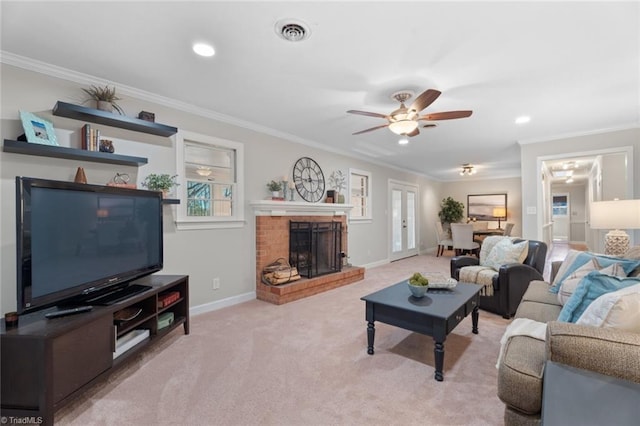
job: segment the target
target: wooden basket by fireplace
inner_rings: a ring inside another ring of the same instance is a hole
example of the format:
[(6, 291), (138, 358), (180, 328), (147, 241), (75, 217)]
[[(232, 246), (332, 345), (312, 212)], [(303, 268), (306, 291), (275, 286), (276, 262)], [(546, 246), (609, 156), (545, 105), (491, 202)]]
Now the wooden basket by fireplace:
[(296, 267), (292, 267), (285, 258), (280, 258), (275, 261), (265, 266), (262, 272), (262, 282), (268, 285), (279, 285), (289, 283), (289, 282), (298, 280), (301, 278)]

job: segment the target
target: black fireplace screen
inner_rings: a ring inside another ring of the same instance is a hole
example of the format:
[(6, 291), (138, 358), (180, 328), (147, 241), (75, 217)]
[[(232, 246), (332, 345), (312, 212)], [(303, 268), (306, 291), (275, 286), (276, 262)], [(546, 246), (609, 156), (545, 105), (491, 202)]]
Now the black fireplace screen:
[(338, 222), (298, 222), (290, 221), (290, 247), (289, 251), (290, 263), (298, 269), (299, 274), (308, 278), (341, 271), (342, 263), (341, 240), (342, 224)]

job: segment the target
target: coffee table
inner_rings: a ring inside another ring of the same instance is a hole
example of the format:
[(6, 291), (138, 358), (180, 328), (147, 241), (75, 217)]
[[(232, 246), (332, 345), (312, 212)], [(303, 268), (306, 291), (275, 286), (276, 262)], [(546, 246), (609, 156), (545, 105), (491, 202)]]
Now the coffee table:
[(472, 332), (478, 335), (478, 313), (480, 285), (465, 283), (458, 283), (454, 289), (430, 289), (424, 297), (418, 298), (411, 295), (406, 280), (360, 298), (366, 302), (366, 312), (368, 347), (367, 351), (369, 355), (374, 355), (375, 321), (378, 321), (430, 336), (434, 338), (435, 380), (443, 381), (444, 347), (444, 342), (447, 336), (467, 315), (472, 314)]

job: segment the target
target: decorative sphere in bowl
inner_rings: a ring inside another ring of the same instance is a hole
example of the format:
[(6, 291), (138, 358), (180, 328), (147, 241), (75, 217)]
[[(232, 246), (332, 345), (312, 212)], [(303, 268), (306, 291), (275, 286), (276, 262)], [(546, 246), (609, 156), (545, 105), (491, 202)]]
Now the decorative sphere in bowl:
[(407, 282), (409, 288), (413, 296), (417, 298), (421, 298), (424, 297), (428, 289), (428, 285), (414, 285), (409, 282)]

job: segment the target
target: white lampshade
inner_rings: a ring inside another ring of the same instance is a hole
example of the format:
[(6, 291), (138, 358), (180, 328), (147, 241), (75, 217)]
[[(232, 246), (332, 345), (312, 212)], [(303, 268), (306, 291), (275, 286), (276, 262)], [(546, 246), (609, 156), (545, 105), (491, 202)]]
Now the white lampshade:
[(623, 229), (640, 229), (640, 200), (633, 200), (620, 200), (592, 202), (590, 206), (590, 227), (594, 229), (609, 229), (610, 231), (605, 237), (605, 254), (619, 256), (623, 255), (628, 249), (630, 238)]
[(590, 206), (590, 227), (594, 229), (640, 229), (640, 200), (634, 199), (632, 200), (625, 200), (603, 201), (592, 202)]
[(418, 122), (413, 120), (406, 119), (402, 119), (389, 124), (389, 129), (393, 132), (399, 135), (405, 135), (410, 133), (414, 131), (418, 126)]

